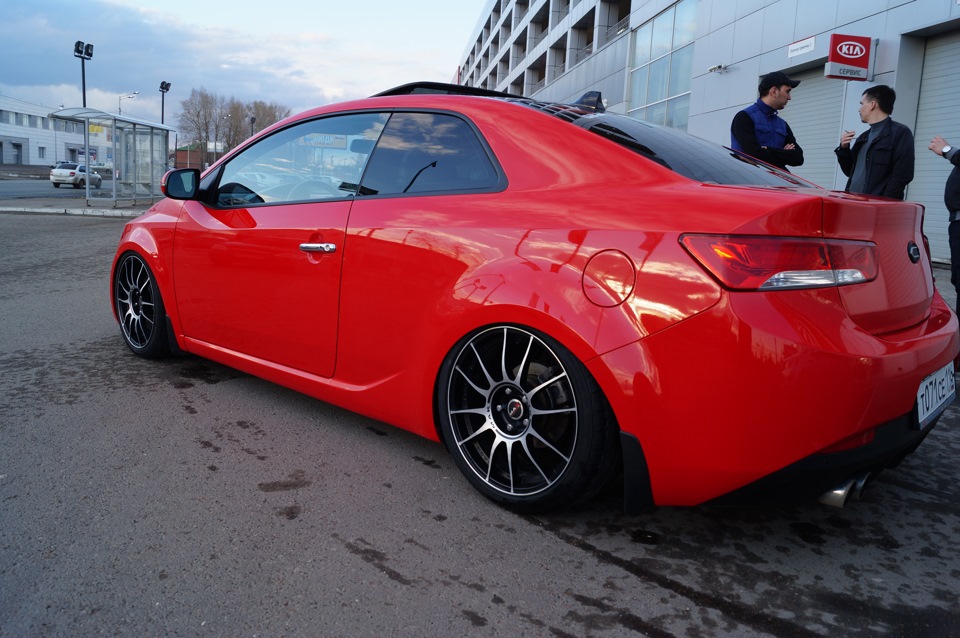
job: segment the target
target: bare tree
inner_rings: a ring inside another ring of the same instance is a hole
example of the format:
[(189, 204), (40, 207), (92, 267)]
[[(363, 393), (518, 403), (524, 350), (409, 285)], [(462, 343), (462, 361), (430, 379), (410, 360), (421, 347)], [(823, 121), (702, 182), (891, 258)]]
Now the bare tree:
[[(215, 115), (216, 96), (202, 88), (198, 89), (192, 89), (189, 97), (180, 103), (181, 109), (179, 116), (179, 124), (180, 132), (186, 140), (198, 147), (203, 156), (204, 162), (209, 162), (208, 152), (211, 146), (212, 125)], [(213, 142), (217, 138), (213, 137)]]
[(289, 108), (275, 102), (268, 103), (258, 100), (246, 104), (233, 97), (228, 98), (208, 92), (202, 87), (198, 89), (192, 89), (189, 97), (180, 103), (181, 109), (179, 116), (179, 133), (183, 139), (188, 140), (203, 152), (203, 162), (208, 163), (214, 161), (225, 152), (237, 146), (256, 131), (261, 130), (289, 116), (291, 112)]
[(267, 103), (259, 100), (255, 100), (248, 105), (247, 109), (250, 117), (254, 118), (251, 122), (251, 135), (256, 131), (264, 129), (281, 120), (287, 117), (291, 114), (291, 109), (276, 102)]
[(248, 137), (247, 126), (247, 107), (241, 102), (235, 98), (231, 97), (226, 104), (226, 115), (224, 135), (224, 142), (227, 150), (233, 149), (240, 144)]

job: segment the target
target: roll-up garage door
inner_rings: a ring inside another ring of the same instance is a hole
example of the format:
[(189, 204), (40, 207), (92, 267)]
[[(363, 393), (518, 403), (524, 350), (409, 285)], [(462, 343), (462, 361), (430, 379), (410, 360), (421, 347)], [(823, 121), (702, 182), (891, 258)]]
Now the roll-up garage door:
[(960, 31), (928, 39), (924, 59), (915, 132), (916, 151), (915, 176), (908, 188), (905, 198), (924, 204), (926, 208), (924, 231), (929, 239), (932, 256), (935, 261), (949, 262), (950, 256), (948, 241), (948, 215), (943, 200), (945, 182), (952, 168), (948, 161), (928, 150), (929, 141), (936, 135), (941, 135), (953, 146), (960, 147)]
[(780, 114), (788, 123), (804, 153), (804, 164), (799, 167), (787, 167), (795, 174), (825, 188), (834, 189), (837, 166), (834, 150), (839, 143), (841, 123), (844, 81), (825, 78), (822, 67), (790, 76), (802, 82), (792, 93), (792, 99)]

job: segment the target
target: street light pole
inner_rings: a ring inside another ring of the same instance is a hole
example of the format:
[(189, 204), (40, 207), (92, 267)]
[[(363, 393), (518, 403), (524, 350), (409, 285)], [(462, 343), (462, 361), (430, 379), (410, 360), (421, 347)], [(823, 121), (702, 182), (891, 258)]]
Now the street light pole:
[[(227, 136), (222, 132), (221, 134), (224, 139), (223, 144), (221, 147), (221, 157), (226, 151)], [(227, 114), (222, 116), (221, 120), (226, 121), (231, 118), (231, 114)], [(217, 140), (215, 140), (215, 152), (214, 156), (216, 160), (216, 146)]]
[(139, 94), (139, 90), (132, 93), (125, 95), (120, 95), (118, 98), (118, 114), (122, 114), (122, 110), (121, 106), (122, 102), (122, 99), (129, 99), (134, 97)]
[(81, 59), (82, 81), (82, 85), (83, 107), (86, 108), (85, 75), (85, 61), (91, 59), (93, 54), (94, 45), (89, 43), (85, 43), (82, 41), (75, 41), (74, 56)]
[(168, 92), (171, 86), (170, 82), (161, 81), (159, 89), (161, 93), (161, 123), (164, 123), (164, 100), (166, 92)]

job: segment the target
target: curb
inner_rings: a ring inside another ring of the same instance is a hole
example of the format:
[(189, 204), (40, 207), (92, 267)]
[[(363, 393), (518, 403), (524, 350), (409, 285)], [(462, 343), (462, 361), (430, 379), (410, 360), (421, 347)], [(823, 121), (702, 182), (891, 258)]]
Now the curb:
[(142, 215), (145, 210), (130, 210), (110, 209), (88, 208), (33, 207), (29, 206), (21, 207), (1, 206), (0, 213), (38, 214), (61, 215), (93, 216), (100, 217), (116, 217), (133, 218)]

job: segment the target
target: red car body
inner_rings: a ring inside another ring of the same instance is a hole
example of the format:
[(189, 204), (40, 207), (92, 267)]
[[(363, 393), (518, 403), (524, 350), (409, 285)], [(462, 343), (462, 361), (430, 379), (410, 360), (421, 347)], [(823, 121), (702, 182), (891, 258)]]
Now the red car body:
[[(164, 200), (125, 227), (114, 261), (112, 300), (119, 321), (130, 307), (117, 298), (118, 264), (125, 255), (137, 255), (152, 271), (171, 338), (179, 348), (435, 440), (444, 439), (441, 371), (463, 338), (491, 326), (516, 326), (553, 339), (582, 363), (609, 406), (623, 456), (628, 505), (696, 505), (801, 469), (817, 493), (851, 477), (894, 464), (933, 428), (917, 424), (918, 389), (927, 377), (951, 364), (960, 350), (957, 319), (935, 291), (929, 255), (923, 249), (922, 206), (791, 185), (755, 187), (694, 181), (632, 150), (517, 101), (463, 95), (390, 95), (314, 109), (262, 132), (206, 171), (201, 182), (216, 185), (216, 175), (234, 156), (296, 123), (349, 113), (449, 113), (469, 124), (487, 148), (500, 177), (496, 189), (389, 196), (356, 194), (326, 201), (220, 206), (200, 196)], [(870, 282), (766, 290), (725, 278), (709, 261), (727, 249), (760, 250), (767, 238), (789, 238), (791, 250), (813, 246), (822, 255), (832, 238), (869, 251), (875, 269)], [(332, 254), (299, 251), (303, 245), (337, 247)]]

